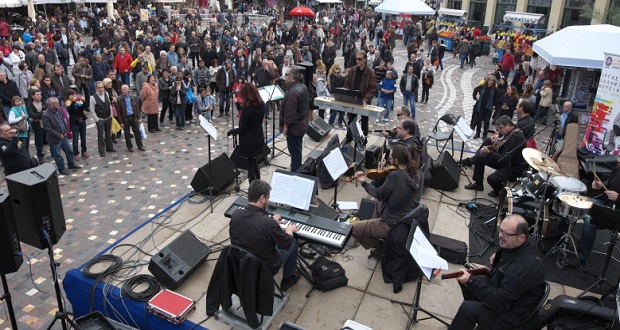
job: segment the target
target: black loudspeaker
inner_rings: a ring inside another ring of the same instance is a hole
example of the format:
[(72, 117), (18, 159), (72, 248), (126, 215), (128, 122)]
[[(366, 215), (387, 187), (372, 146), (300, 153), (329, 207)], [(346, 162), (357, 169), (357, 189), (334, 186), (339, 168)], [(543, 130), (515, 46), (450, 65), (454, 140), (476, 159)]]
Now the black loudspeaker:
[[(233, 150), (233, 152), (230, 157), (231, 160), (237, 168), (247, 170), (246, 166), (244, 161), (239, 154), (238, 147)], [(268, 154), (269, 156), (270, 151), (269, 147), (265, 144), (263, 144), (263, 150), (261, 154), (257, 157), (257, 164), (259, 164), (264, 161), (267, 156)]]
[[(361, 153), (355, 149), (354, 144), (349, 144), (342, 147), (341, 148), (342, 153), (344, 158), (347, 165), (350, 165), (355, 162), (361, 168), (364, 164), (364, 160), (365, 156)], [(351, 176), (355, 174), (356, 169), (351, 168), (344, 174), (347, 176)], [(355, 160), (354, 157), (354, 152), (355, 154)]]
[(296, 64), (297, 67), (299, 67), (304, 76), (304, 83), (310, 90), (310, 86), (312, 83), (313, 76), (315, 72), (315, 67), (312, 63), (308, 62), (301, 62)]
[(313, 141), (319, 142), (328, 135), (332, 128), (332, 126), (325, 122), (323, 118), (317, 116), (313, 121), (309, 123), (307, 134)]
[(152, 257), (149, 263), (148, 269), (157, 280), (168, 289), (174, 290), (200, 266), (204, 263), (212, 249), (199, 240), (190, 230), (186, 230), (172, 242), (158, 253)]
[(211, 163), (208, 163), (198, 169), (191, 183), (191, 185), (195, 192), (208, 195), (210, 186), (213, 188), (212, 194), (216, 194), (224, 190), (227, 186), (233, 182), (237, 175), (235, 169), (235, 165), (227, 155), (225, 152), (219, 156), (211, 160)]
[(372, 200), (366, 198), (362, 198), (358, 212), (358, 216), (359, 220), (365, 220), (372, 219), (374, 215), (375, 206), (375, 202)]
[(37, 167), (13, 174), (6, 177), (9, 192), (15, 218), (19, 220), (15, 222), (20, 241), (40, 249), (48, 248), (49, 244), (44, 232), (47, 234), (52, 244), (56, 245), (66, 230), (66, 225), (60, 193), (56, 168), (51, 164), (47, 163)]
[(0, 274), (4, 275), (15, 272), (19, 269), (23, 262), (23, 257), (21, 253), (21, 246), (18, 238), (15, 221), (10, 199), (8, 194), (3, 191), (0, 195)]
[(440, 155), (436, 161), (435, 161), (432, 174), (433, 176), (430, 186), (435, 189), (451, 191), (458, 188), (459, 181), (461, 173), (459, 168), (457, 164), (449, 152), (445, 151)]
[(381, 152), (382, 148), (380, 146), (376, 145), (372, 145), (368, 147), (367, 147), (365, 151), (365, 168), (368, 169), (374, 169), (378, 168), (378, 165), (381, 159)]

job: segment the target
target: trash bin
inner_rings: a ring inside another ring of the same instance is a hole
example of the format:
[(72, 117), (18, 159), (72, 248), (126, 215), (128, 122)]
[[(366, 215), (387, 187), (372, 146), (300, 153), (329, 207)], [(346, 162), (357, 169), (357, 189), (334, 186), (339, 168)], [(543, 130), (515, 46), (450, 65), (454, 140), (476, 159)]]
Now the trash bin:
[(442, 40), (443, 40), (447, 51), (452, 51), (453, 47), (452, 40), (451, 38), (441, 37), (439, 37), (440, 42)]
[(490, 41), (486, 41), (481, 43), (481, 55), (489, 55), (490, 53), (491, 43)]

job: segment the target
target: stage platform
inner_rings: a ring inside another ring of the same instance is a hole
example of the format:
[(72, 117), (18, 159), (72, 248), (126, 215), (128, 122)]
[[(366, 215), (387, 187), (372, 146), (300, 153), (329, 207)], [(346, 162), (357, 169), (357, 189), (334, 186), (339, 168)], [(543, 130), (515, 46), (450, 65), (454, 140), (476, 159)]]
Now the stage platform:
[[(326, 293), (315, 290), (309, 298), (304, 297), (311, 285), (303, 278), (289, 291), (290, 299), (270, 328), (275, 329), (284, 320), (308, 329), (340, 329), (348, 318), (374, 329), (401, 329), (407, 322), (411, 309), (390, 301), (394, 300), (412, 303), (416, 282), (406, 283), (399, 294), (392, 293), (392, 285), (384, 283), (379, 262), (369, 257), (369, 252), (360, 246), (346, 249), (341, 253), (331, 257), (345, 268), (349, 281), (347, 286)], [(235, 193), (231, 186), (229, 190), (232, 194), (220, 194), (215, 197), (212, 214), (208, 200), (202, 196), (188, 197), (191, 191), (176, 202), (104, 250), (100, 254), (114, 254), (122, 257), (124, 261), (134, 260), (143, 265), (120, 273), (125, 274), (148, 273), (147, 266), (150, 258), (146, 253), (155, 254), (188, 228), (201, 240), (215, 250), (229, 243), (229, 219), (224, 216), (225, 211), (242, 192)], [(231, 329), (226, 325), (212, 318), (196, 326), (206, 318), (206, 290), (219, 253), (212, 253), (204, 264), (174, 291), (197, 301), (197, 308), (182, 325), (176, 326), (147, 313), (144, 304), (121, 298), (117, 287), (126, 276), (109, 277), (97, 286), (91, 299), (91, 291), (94, 281), (81, 275), (81, 266), (66, 273), (63, 284), (71, 308), (77, 317), (87, 314), (91, 309), (140, 329), (189, 329), (193, 327), (212, 329)], [(468, 242), (469, 232), (467, 219), (456, 212), (459, 202), (472, 200), (477, 197), (487, 198), (488, 187), (482, 192), (464, 190), (468, 180), (461, 175), (459, 188), (451, 192), (443, 192), (430, 188), (425, 189), (422, 200), (430, 209), (429, 224), (431, 232)], [(455, 280), (441, 280), (437, 278), (430, 282), (424, 281), (421, 298), (421, 306), (450, 323), (462, 300), (458, 284)], [(358, 202), (368, 196), (362, 187), (341, 177), (339, 183), (338, 200)], [(271, 165), (261, 167), (261, 179), (268, 181), (278, 166), (289, 167), (290, 157), (280, 156), (272, 160)], [(552, 282), (550, 298), (562, 294), (574, 296), (581, 291)], [(319, 143), (305, 138), (304, 157), (314, 150), (322, 150), (329, 139), (325, 138)], [(423, 321), (418, 325), (424, 329), (445, 329), (444, 325), (432, 319)], [(332, 204), (334, 189), (319, 190), (319, 197), (328, 204)], [(383, 143), (383, 139), (373, 134), (370, 138), (368, 145)], [(346, 131), (335, 128), (330, 135), (337, 134), (343, 139)], [(450, 264), (448, 272), (458, 270), (462, 265)], [(278, 139), (276, 145), (285, 150), (284, 139)], [(439, 155), (433, 146), (428, 152), (435, 158)], [(241, 181), (241, 190), (247, 189), (248, 181)], [(426, 317), (425, 313), (419, 313), (418, 318)], [(279, 283), (281, 276), (280, 272), (276, 277)], [(458, 161), (459, 154), (458, 150), (455, 157)], [(472, 168), (467, 170), (470, 177)]]

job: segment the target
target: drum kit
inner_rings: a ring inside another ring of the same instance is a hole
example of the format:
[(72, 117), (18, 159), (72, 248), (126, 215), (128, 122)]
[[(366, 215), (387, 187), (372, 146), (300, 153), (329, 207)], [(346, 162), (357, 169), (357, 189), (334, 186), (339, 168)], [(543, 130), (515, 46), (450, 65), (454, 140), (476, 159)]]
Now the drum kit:
[(580, 180), (563, 175), (558, 166), (549, 156), (535, 149), (525, 148), (522, 152), (524, 158), (531, 168), (522, 177), (517, 179), (521, 185), (520, 189), (506, 187), (500, 196), (497, 219), (501, 221), (507, 214), (518, 213), (523, 215), (531, 226), (533, 238), (538, 242), (546, 235), (550, 218), (554, 217), (567, 220), (569, 224), (568, 230), (545, 257), (560, 252), (557, 263), (558, 267), (563, 268), (567, 265), (567, 253), (573, 253), (577, 256), (576, 246), (572, 236), (576, 222), (587, 214), (593, 203), (592, 199), (583, 195), (587, 190), (587, 186)]

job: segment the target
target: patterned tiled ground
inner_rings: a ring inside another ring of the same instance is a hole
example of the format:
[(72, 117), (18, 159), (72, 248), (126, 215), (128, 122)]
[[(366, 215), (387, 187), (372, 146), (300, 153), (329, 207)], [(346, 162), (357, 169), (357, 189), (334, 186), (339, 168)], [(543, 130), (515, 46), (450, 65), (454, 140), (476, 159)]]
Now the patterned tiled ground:
[[(128, 153), (122, 138), (116, 146), (117, 151), (101, 158), (96, 150), (96, 131), (92, 124), (87, 130), (90, 159), (78, 162), (83, 168), (59, 179), (67, 226), (67, 230), (54, 251), (56, 261), (60, 263), (59, 271), (61, 276), (68, 270), (77, 267), (148, 219), (191, 191), (190, 183), (197, 169), (208, 162), (207, 134), (195, 125), (188, 126), (185, 131), (177, 131), (167, 122), (161, 133), (149, 135), (145, 142), (146, 152)], [(57, 307), (53, 284), (46, 251), (41, 251), (23, 244), (23, 251), (30, 259), (32, 278), (40, 290), (36, 289), (31, 282), (28, 264), (24, 264), (18, 272), (7, 275), (16, 315), (20, 328), (44, 328), (52, 320)], [(439, 117), (446, 112), (461, 115), (469, 120), (473, 103), (471, 92), (473, 87), (486, 73), (492, 70), (491, 57), (482, 57), (477, 68), (464, 70), (459, 68), (456, 60), (449, 53), (444, 60), (445, 71), (440, 72), (430, 93), (429, 104), (418, 104), (417, 118), (423, 134), (430, 131)], [(230, 155), (233, 149), (232, 140), (225, 137), (225, 132), (233, 126), (229, 118), (221, 118), (213, 122), (223, 138), (211, 142), (212, 158), (224, 152)], [(399, 72), (404, 69), (397, 64), (406, 62), (406, 49), (399, 43), (394, 54)], [(390, 123), (375, 123), (371, 119), (371, 130), (395, 126), (395, 116), (393, 112)], [(0, 313), (0, 327), (10, 327), (9, 320)], [(467, 142), (466, 149), (476, 149), (481, 140)], [(403, 104), (399, 92), (396, 97), (396, 105)], [(7, 189), (3, 179), (0, 188)], [(53, 161), (46, 150), (48, 162)], [(271, 136), (271, 121), (267, 133)]]

